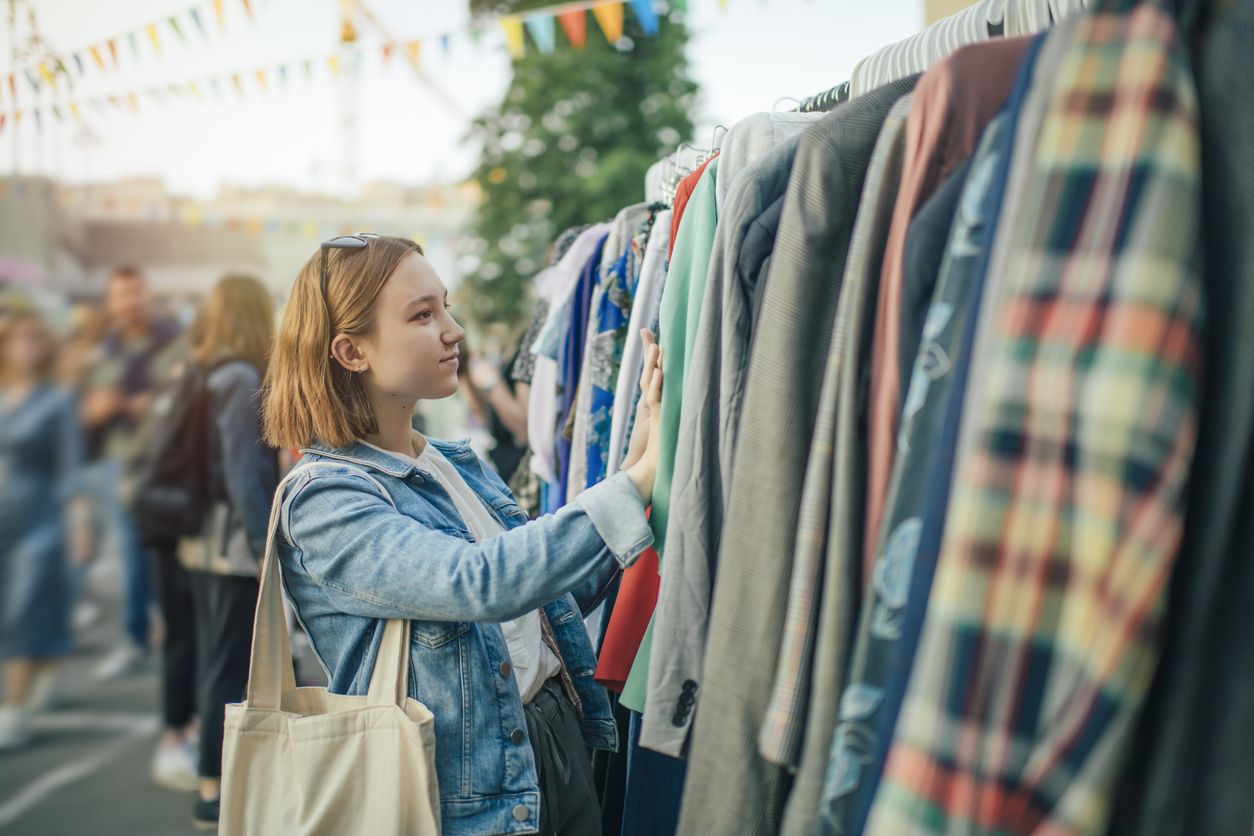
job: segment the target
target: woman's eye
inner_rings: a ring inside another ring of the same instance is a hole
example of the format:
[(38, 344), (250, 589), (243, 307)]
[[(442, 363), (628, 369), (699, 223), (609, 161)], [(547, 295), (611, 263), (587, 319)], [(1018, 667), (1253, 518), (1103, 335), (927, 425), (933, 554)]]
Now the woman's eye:
[(420, 320), (429, 319), (431, 316), (431, 310), (424, 310), (415, 315), (414, 320)]

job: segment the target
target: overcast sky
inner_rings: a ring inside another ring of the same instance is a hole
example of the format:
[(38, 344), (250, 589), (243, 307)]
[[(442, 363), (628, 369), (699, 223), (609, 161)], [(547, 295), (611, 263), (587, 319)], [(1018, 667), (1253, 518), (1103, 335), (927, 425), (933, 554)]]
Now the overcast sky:
[[(337, 128), (348, 96), (357, 103), (360, 178), (418, 183), (459, 179), (471, 170), (476, 150), (463, 140), (472, 115), (498, 102), (510, 75), (503, 32), (494, 25), (475, 47), (466, 32), (468, 17), (465, 0), (366, 0), (399, 40), (424, 38), (420, 60), (434, 83), (458, 104), (455, 111), (417, 80), (401, 59), (384, 68), (377, 35), (363, 31), (364, 64), (356, 85), (333, 81), (324, 59), (336, 50), (339, 0), (253, 0), (256, 21), (249, 23), (238, 0), (226, 0), (226, 30), (222, 34), (209, 14), (207, 42), (182, 17), (189, 43), (180, 43), (164, 18), (188, 10), (191, 0), (39, 0), (35, 4), (41, 31), (54, 48), (66, 54), (158, 19), (163, 55), (158, 59), (142, 32), (138, 62), (125, 41), (119, 42), (121, 67), (102, 73), (92, 63), (65, 102), (177, 82), (199, 81), (228, 72), (248, 71), (242, 100), (227, 84), (224, 99), (158, 104), (141, 96), (138, 114), (82, 112), (95, 141), (85, 142), (82, 128), (46, 120), (41, 142), (29, 117), (14, 131), (11, 118), (0, 136), (0, 172), (47, 173), (74, 182), (140, 175), (162, 176), (174, 191), (208, 196), (224, 182), (252, 185), (279, 183), (333, 191), (341, 181), (343, 133)], [(922, 28), (923, 0), (731, 0), (723, 10), (717, 0), (689, 0), (690, 65), (701, 91), (696, 142), (705, 146), (714, 124), (730, 125), (748, 113), (792, 106), (779, 98), (809, 96), (846, 79), (858, 58)], [(261, 93), (251, 70), (309, 57), (321, 57), (309, 82), (300, 71), (282, 93), (271, 73), (269, 93)], [(0, 32), (0, 77), (12, 71), (8, 31)], [(29, 84), (19, 76), (19, 104), (32, 102)], [(6, 82), (0, 93), (0, 113), (13, 109)], [(454, 31), (449, 54), (444, 54), (437, 36)], [(589, 17), (589, 38), (601, 36)], [(559, 48), (569, 48), (559, 33)]]

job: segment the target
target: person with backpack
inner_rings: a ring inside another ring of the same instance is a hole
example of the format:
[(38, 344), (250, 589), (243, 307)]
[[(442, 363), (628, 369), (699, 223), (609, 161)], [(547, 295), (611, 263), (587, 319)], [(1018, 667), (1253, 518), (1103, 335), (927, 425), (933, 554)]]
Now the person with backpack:
[[(278, 451), (262, 442), (258, 396), (274, 332), (274, 308), (268, 289), (253, 277), (233, 275), (220, 280), (204, 303), (202, 332), (193, 349), (194, 375), (182, 388), (185, 404), (167, 428), (182, 433), (182, 454), (171, 453), (170, 459), (180, 461), (185, 480), (166, 479), (166, 518), (179, 527), (197, 527), (199, 536), (181, 540), (178, 557), (189, 572), (195, 613), (199, 678), (199, 790), (192, 821), (200, 829), (212, 830), (217, 826), (225, 704), (242, 700), (247, 682), (260, 561), (263, 557), (271, 499), (278, 482)], [(142, 504), (145, 490), (136, 499)]]

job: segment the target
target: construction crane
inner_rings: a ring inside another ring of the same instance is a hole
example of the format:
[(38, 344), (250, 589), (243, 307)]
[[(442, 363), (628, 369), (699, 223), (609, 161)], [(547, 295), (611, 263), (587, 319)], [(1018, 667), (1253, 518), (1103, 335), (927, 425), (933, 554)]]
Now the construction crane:
[[(361, 100), (361, 74), (357, 72), (340, 72), (338, 88), (338, 107), (340, 123), (340, 156), (343, 181), (342, 187), (347, 195), (359, 187), (360, 134), (358, 105)], [(340, 0), (340, 64), (346, 67), (357, 60), (359, 53), (358, 39), (360, 30), (368, 26), (387, 43), (399, 42), (390, 28), (363, 0)], [(405, 60), (419, 82), (435, 96), (437, 100), (455, 116), (464, 118), (465, 114), (456, 99), (431, 78), (419, 62), (416, 54), (404, 49)]]

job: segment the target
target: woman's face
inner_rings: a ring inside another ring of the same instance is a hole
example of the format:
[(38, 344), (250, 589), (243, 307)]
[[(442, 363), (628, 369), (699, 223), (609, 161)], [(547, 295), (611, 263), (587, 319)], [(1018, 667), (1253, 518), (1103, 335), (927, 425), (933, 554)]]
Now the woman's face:
[(16, 376), (27, 377), (36, 374), (47, 356), (50, 347), (46, 343), (46, 337), (38, 323), (33, 320), (24, 318), (14, 324), (2, 346), (3, 354), (3, 366)]
[(365, 383), (380, 395), (409, 404), (421, 399), (440, 399), (454, 394), (458, 388), (459, 345), (466, 333), (450, 314), (447, 305), (447, 290), (431, 265), (422, 255), (415, 252), (404, 257), (381, 291), (377, 302), (374, 332), (360, 343), (369, 369)]

